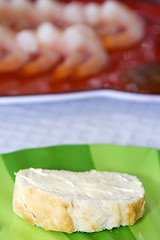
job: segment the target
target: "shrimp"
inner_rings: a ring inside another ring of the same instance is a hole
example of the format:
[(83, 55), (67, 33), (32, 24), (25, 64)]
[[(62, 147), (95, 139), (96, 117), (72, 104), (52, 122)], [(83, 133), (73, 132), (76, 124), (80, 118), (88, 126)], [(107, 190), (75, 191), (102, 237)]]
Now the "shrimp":
[[(43, 72), (52, 68), (55, 68), (53, 74), (55, 78), (60, 79), (72, 75), (74, 71), (79, 77), (95, 74), (103, 69), (106, 65), (108, 58), (108, 56), (102, 45), (100, 40), (94, 32), (93, 30), (86, 26), (82, 25), (78, 25), (69, 27), (64, 30), (60, 30), (49, 23), (42, 23), (36, 31), (30, 30), (24, 30), (18, 33), (16, 38), (16, 42), (22, 50), (28, 54), (38, 54), (38, 57), (24, 66), (23, 71), (28, 74), (33, 74)], [(62, 59), (65, 59), (60, 63), (58, 62)]]
[(145, 28), (143, 20), (132, 10), (128, 7), (121, 3), (117, 2), (113, 0), (108, 0), (101, 4), (93, 3), (88, 3), (86, 4), (78, 2), (63, 3), (55, 0), (37, 0), (33, 1), (25, 0), (13, 0), (8, 2), (7, 0), (1, 0), (2, 2), (0, 5), (0, 23), (5, 24), (14, 23), (12, 24), (16, 29), (31, 28), (29, 27), (36, 28), (44, 22), (50, 22), (61, 29), (65, 29), (69, 26), (76, 24), (84, 24), (94, 29), (101, 38), (103, 42), (105, 47), (109, 49), (120, 48), (128, 47), (142, 40), (144, 35)]
[[(132, 10), (128, 7), (121, 3), (117, 2), (113, 0), (109, 0), (100, 5), (93, 3), (89, 3), (85, 5), (80, 4), (75, 2), (76, 3), (71, 3), (66, 6), (65, 5), (63, 19), (69, 23), (84, 23), (89, 26), (93, 28), (102, 39), (104, 45), (107, 49), (124, 48), (132, 46), (132, 45), (141, 41), (144, 35), (145, 30), (144, 21)], [(71, 17), (73, 19), (71, 22)]]
[(14, 39), (15, 36), (13, 32), (10, 30), (2, 26), (0, 26), (0, 72), (8, 72), (15, 71), (21, 67), (24, 62), (26, 62), (27, 58), (26, 56), (22, 54), (22, 52), (19, 47), (15, 44)]
[[(66, 4), (59, 3), (55, 1), (49, 0), (37, 0), (37, 7), (40, 3), (47, 6), (41, 10), (42, 14), (47, 7), (50, 8), (50, 19), (47, 19), (53, 21), (54, 13), (53, 9), (58, 7), (57, 13), (61, 15), (61, 25), (66, 27), (74, 24), (85, 24), (90, 27), (93, 28), (102, 39), (104, 46), (108, 49), (120, 48), (124, 48), (132, 46), (132, 45), (141, 41), (144, 35), (144, 29), (145, 31), (144, 22), (133, 10), (121, 3), (117, 2), (113, 0), (106, 1), (102, 4), (98, 4), (94, 3), (83, 4), (78, 2), (73, 2)], [(46, 15), (47, 17), (47, 11), (45, 11)], [(38, 7), (37, 10), (38, 13)]]
[[(0, 0), (0, 23), (5, 26), (0, 26), (0, 72), (10, 71), (14, 71), (21, 68), (23, 73), (30, 74), (35, 74), (46, 71), (54, 68), (54, 77), (61, 78), (74, 74), (80, 77), (95, 74), (102, 70), (106, 65), (108, 58), (107, 50), (110, 49), (124, 48), (129, 47), (141, 41), (143, 37), (145, 29), (143, 20), (139, 16), (126, 6), (120, 3), (110, 0), (100, 4), (92, 3), (84, 4), (76, 2), (72, 2), (67, 4), (59, 2), (55, 0), (37, 0), (33, 1), (25, 0)], [(5, 27), (11, 25), (15, 31)]]
[(107, 49), (123, 48), (129, 46), (130, 46), (138, 42), (143, 38), (144, 34), (144, 23), (141, 18), (126, 6), (120, 3), (113, 1), (107, 1), (103, 6), (101, 13), (101, 17), (104, 22), (106, 22), (106, 30), (108, 30), (107, 35), (105, 31), (104, 34), (103, 40), (104, 44)]
[(92, 29), (84, 25), (75, 25), (77, 26), (72, 26), (67, 28), (62, 34), (61, 41), (61, 45), (63, 50), (66, 57), (66, 58), (56, 69), (53, 75), (57, 78), (61, 78), (66, 77), (70, 75), (75, 72), (75, 74), (79, 77), (89, 76), (95, 74), (99, 72), (105, 67), (108, 60), (108, 55), (105, 50), (104, 50), (100, 40)]
[(52, 68), (57, 63), (60, 56), (61, 55), (57, 53), (56, 48), (56, 44), (55, 39), (58, 39), (59, 35), (58, 34), (58, 30), (48, 23), (42, 23), (36, 31), (30, 30), (23, 30), (18, 33), (16, 37), (16, 41), (19, 46), (26, 54), (33, 55), (37, 55), (37, 57), (24, 66), (22, 70), (25, 74), (37, 74), (48, 70)]

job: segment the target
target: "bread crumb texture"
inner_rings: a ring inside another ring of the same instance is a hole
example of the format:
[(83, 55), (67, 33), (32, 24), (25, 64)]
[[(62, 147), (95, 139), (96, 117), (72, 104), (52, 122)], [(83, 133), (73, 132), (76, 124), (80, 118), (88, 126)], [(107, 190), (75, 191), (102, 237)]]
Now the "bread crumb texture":
[(42, 189), (44, 188), (40, 188), (25, 184), (16, 177), (13, 199), (13, 208), (14, 212), (22, 218), (26, 220), (29, 224), (40, 226), (46, 230), (50, 230), (66, 232), (71, 233), (76, 231), (87, 232), (96, 232), (101, 231), (105, 229), (111, 229), (116, 227), (134, 224), (139, 218), (143, 216), (144, 212), (145, 204), (145, 198), (144, 194), (140, 197), (133, 200), (131, 199), (126, 201), (119, 199), (118, 201), (114, 199), (104, 198), (101, 199), (85, 197), (84, 198), (76, 196), (72, 196), (65, 194), (60, 195), (55, 192), (49, 192)]

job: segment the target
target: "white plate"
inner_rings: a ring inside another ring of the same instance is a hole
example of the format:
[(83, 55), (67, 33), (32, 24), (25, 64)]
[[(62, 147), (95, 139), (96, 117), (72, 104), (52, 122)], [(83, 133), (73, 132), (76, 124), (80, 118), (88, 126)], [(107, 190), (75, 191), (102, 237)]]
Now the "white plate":
[(12, 96), (0, 97), (0, 104), (15, 104), (34, 103), (47, 102), (62, 101), (75, 100), (93, 98), (97, 97), (117, 99), (120, 100), (132, 101), (137, 102), (151, 102), (160, 103), (160, 95), (142, 94), (131, 93), (118, 91), (112, 90), (96, 90), (94, 91), (88, 91), (71, 93), (55, 94), (36, 95), (22, 96)]

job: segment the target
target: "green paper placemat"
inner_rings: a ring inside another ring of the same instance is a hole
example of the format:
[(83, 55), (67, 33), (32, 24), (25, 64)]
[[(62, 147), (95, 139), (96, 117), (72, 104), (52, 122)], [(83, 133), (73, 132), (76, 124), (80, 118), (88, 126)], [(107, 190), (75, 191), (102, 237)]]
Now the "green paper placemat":
[[(127, 147), (107, 145), (70, 145), (68, 146), (59, 146), (44, 148), (23, 150), (12, 153), (0, 155), (0, 240), (65, 240), (69, 239), (74, 240), (123, 240), (127, 239), (130, 240), (134, 239), (145, 240), (160, 240), (160, 151), (153, 149), (133, 147)], [(51, 169), (60, 169), (76, 171), (84, 171), (92, 169), (110, 171), (122, 172), (135, 175), (142, 181), (146, 192), (146, 209), (144, 217), (135, 224), (133, 226), (116, 228), (110, 231), (106, 230), (98, 233), (79, 233), (68, 234), (59, 232), (47, 231), (35, 226), (31, 226), (22, 219), (15, 215), (12, 210), (12, 199), (14, 184), (14, 172), (16, 172), (20, 169), (31, 168), (29, 167)]]

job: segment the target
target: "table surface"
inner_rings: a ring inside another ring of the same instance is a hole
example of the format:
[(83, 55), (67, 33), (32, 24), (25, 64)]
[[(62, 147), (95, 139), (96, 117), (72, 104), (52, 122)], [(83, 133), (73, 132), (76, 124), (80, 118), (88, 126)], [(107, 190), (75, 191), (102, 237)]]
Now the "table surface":
[(4, 153), (27, 148), (32, 148), (56, 145), (69, 144), (86, 144), (99, 143), (136, 146), (143, 146), (155, 148), (160, 148), (160, 104), (156, 103), (149, 103), (125, 101), (107, 98), (93, 98), (89, 99), (85, 99), (68, 101), (41, 103), (37, 103), (4, 105), (0, 105), (0, 153)]

